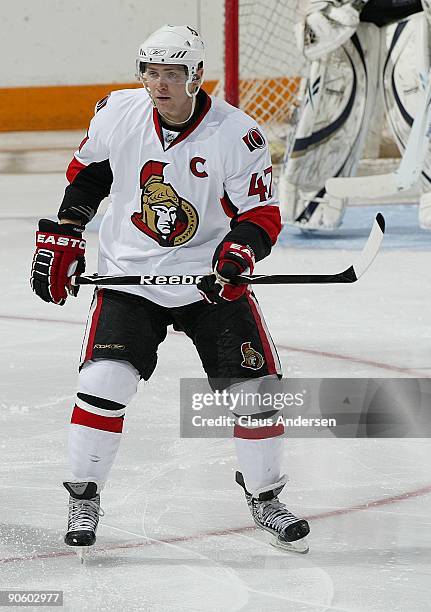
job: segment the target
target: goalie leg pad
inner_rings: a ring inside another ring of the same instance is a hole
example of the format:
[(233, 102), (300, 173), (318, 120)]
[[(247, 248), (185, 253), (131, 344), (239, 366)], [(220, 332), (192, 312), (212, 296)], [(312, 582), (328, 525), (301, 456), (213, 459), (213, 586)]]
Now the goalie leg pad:
[(280, 181), (280, 199), (284, 220), (306, 229), (333, 229), (340, 225), (346, 200), (330, 200), (323, 185), (328, 178), (336, 176), (351, 176), (356, 170), (363, 148), (377, 97), (378, 86), (380, 43), (380, 31), (374, 24), (361, 24), (352, 39), (341, 48), (330, 54), (325, 61), (321, 60), (312, 63), (306, 97), (288, 158), (285, 164)]
[[(421, 78), (428, 72), (431, 62), (430, 49), (431, 43), (428, 24), (424, 14), (418, 14), (389, 29), (389, 35), (383, 52), (386, 56), (382, 71), (383, 91), (384, 104), (392, 134), (401, 152), (405, 151), (409, 135), (423, 95), (423, 89), (421, 85)], [(420, 182), (420, 189), (424, 195), (431, 191), (431, 145), (428, 149)], [(419, 212), (419, 220), (421, 227), (430, 229), (429, 198), (425, 197), (420, 199)], [(412, 57), (416, 57), (416, 65), (412, 65)]]

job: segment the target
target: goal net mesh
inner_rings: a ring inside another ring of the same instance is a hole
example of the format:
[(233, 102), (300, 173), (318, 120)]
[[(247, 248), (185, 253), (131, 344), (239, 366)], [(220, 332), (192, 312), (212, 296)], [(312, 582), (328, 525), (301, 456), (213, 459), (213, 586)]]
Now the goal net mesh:
[[(283, 139), (290, 119), (298, 102), (301, 82), (306, 73), (306, 63), (297, 49), (294, 34), (294, 26), (298, 18), (301, 3), (297, 0), (282, 2), (275, 0), (239, 0), (238, 16), (239, 28), (239, 106), (262, 125), (272, 140)], [(224, 95), (225, 81), (223, 75), (215, 90), (216, 95)]]
[(245, 111), (267, 127), (281, 125), (288, 123), (298, 98), (301, 77), (305, 75), (306, 65), (295, 44), (294, 27), (299, 11), (299, 3), (295, 1), (288, 3), (275, 0), (256, 1), (242, 0), (239, 4), (239, 24), (240, 34), (239, 43), (240, 105)]
[[(307, 72), (307, 64), (297, 47), (295, 37), (295, 25), (304, 13), (304, 0), (292, 0), (280, 2), (279, 0), (238, 0), (239, 41), (239, 106), (263, 126), (270, 140), (274, 165), (280, 164), (284, 154), (286, 137), (291, 129), (291, 121), (300, 102), (300, 92), (304, 85)], [(399, 161), (393, 157), (398, 157), (397, 149), (386, 127), (382, 130), (380, 121), (377, 130), (373, 127), (364, 157), (374, 159), (383, 156), (392, 158), (384, 162), (385, 172), (388, 165), (394, 168)], [(381, 172), (382, 166), (365, 162), (365, 166), (358, 172), (367, 174)], [(224, 96), (224, 75), (218, 84), (214, 94)]]

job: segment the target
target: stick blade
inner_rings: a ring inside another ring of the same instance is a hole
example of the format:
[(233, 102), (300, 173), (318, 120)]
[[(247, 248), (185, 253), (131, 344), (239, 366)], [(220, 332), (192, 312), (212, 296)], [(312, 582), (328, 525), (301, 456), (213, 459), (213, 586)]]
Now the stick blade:
[(331, 196), (339, 198), (361, 198), (372, 199), (396, 194), (408, 188), (410, 186), (401, 187), (398, 181), (398, 177), (396, 173), (389, 173), (387, 174), (359, 177), (336, 177), (328, 179), (325, 185), (327, 193)]
[(353, 266), (354, 272), (358, 280), (367, 270), (370, 267), (379, 251), (385, 232), (385, 220), (382, 214), (378, 213), (374, 221), (372, 229), (366, 244), (363, 249), (358, 259)]
[(380, 213), (379, 212), (376, 216), (375, 221), (378, 225), (383, 235), (385, 232), (386, 227), (385, 220), (382, 214)]

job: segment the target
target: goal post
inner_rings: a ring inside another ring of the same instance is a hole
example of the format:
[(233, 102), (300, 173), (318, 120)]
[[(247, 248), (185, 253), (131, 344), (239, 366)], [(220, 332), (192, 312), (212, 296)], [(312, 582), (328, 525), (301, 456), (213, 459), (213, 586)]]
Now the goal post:
[(239, 107), (240, 102), (239, 93), (239, 0), (225, 0), (224, 44), (224, 96), (226, 101), (234, 106)]

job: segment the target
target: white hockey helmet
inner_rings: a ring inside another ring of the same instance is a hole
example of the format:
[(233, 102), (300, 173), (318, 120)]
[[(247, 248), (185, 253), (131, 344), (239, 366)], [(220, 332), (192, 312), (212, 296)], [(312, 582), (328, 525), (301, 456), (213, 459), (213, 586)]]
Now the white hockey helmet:
[[(187, 74), (186, 91), (189, 96), (194, 95), (189, 92), (189, 85), (199, 80), (196, 76), (197, 70), (203, 67), (205, 52), (205, 46), (203, 41), (195, 30), (187, 25), (180, 26), (164, 25), (148, 37), (139, 47), (138, 56), (136, 63), (137, 71), (137, 78), (142, 81), (147, 64), (151, 63), (156, 64), (174, 64), (186, 66)], [(200, 79), (199, 87), (202, 83), (203, 79)]]

